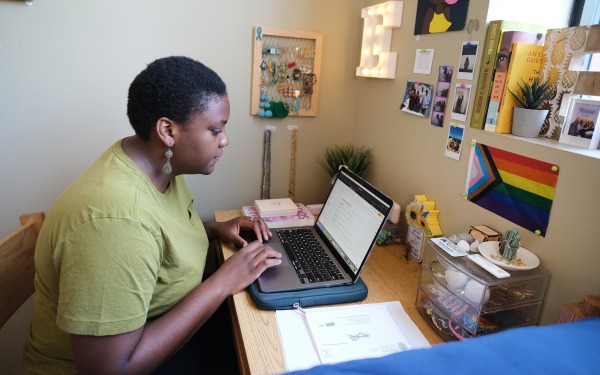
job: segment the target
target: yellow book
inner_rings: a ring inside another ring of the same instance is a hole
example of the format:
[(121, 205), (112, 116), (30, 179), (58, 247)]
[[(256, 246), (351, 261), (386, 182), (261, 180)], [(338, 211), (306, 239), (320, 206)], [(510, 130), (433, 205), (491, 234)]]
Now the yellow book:
[(539, 76), (544, 49), (542, 45), (538, 45), (523, 43), (514, 43), (513, 45), (511, 58), (506, 78), (505, 89), (501, 101), (495, 132), (507, 134), (511, 133), (513, 110), (516, 102), (509, 90), (520, 96), (520, 90), (519, 85), (523, 85), (523, 81), (531, 83), (534, 79)]
[[(548, 26), (505, 20), (493, 20), (489, 22), (484, 46), (482, 54), (481, 66), (479, 70), (479, 77), (476, 84), (473, 88), (474, 100), (470, 126), (477, 129), (483, 129), (488, 127), (488, 124), (484, 124), (493, 83), (495, 72), (497, 68), (498, 58), (501, 52), (501, 41), (505, 32), (510, 31), (525, 31), (545, 34), (548, 28)], [(519, 39), (512, 42), (522, 42)]]

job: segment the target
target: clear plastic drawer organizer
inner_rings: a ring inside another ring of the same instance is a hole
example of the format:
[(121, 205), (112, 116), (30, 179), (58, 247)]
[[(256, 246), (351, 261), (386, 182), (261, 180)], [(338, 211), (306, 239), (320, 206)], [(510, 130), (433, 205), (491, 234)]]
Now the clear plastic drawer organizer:
[(416, 305), (421, 314), (445, 341), (461, 340), (510, 328), (537, 324), (549, 276), (549, 272), (540, 265), (534, 269), (522, 271), (509, 271), (512, 276), (505, 278), (497, 278), (466, 257), (452, 257), (429, 239), (424, 250)]

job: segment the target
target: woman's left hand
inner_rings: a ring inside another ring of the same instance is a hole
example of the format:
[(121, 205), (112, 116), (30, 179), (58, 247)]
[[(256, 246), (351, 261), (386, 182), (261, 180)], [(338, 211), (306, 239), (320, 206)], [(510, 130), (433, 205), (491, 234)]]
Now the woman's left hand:
[(213, 229), (214, 229), (218, 238), (225, 241), (229, 241), (240, 247), (248, 246), (248, 242), (239, 234), (243, 231), (253, 231), (257, 239), (262, 243), (268, 240), (272, 235), (272, 234), (265, 222), (259, 217), (240, 216), (225, 222), (214, 223)]

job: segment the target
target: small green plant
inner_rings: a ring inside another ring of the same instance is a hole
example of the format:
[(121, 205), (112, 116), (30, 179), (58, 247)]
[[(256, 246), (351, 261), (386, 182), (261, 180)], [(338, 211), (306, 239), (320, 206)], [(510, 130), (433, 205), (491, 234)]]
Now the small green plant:
[(526, 82), (522, 80), (524, 85), (518, 84), (522, 95), (517, 95), (509, 89), (509, 91), (522, 108), (536, 109), (542, 105), (542, 103), (551, 97), (553, 93), (553, 86), (547, 82), (542, 82), (536, 77), (533, 81), (533, 83)]
[(326, 151), (324, 160), (319, 160), (319, 164), (326, 170), (331, 177), (335, 176), (340, 166), (343, 165), (347, 166), (350, 170), (360, 176), (362, 176), (371, 162), (372, 158), (372, 149), (351, 144), (346, 145), (336, 145), (329, 148)]

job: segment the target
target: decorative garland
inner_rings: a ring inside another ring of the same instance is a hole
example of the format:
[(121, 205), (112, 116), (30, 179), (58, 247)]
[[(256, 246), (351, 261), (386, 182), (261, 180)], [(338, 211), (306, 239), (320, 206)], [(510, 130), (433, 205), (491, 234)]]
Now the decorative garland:
[(295, 187), (296, 165), (296, 158), (297, 136), (297, 126), (293, 125), (289, 125), (288, 128), (292, 131), (291, 138), (291, 148), (290, 167), (289, 182), (288, 193), (288, 197), (295, 201)]
[(270, 199), (270, 176), (271, 154), (271, 136), (272, 128), (268, 126), (265, 129), (263, 144), (263, 171), (261, 193), (261, 199)]

